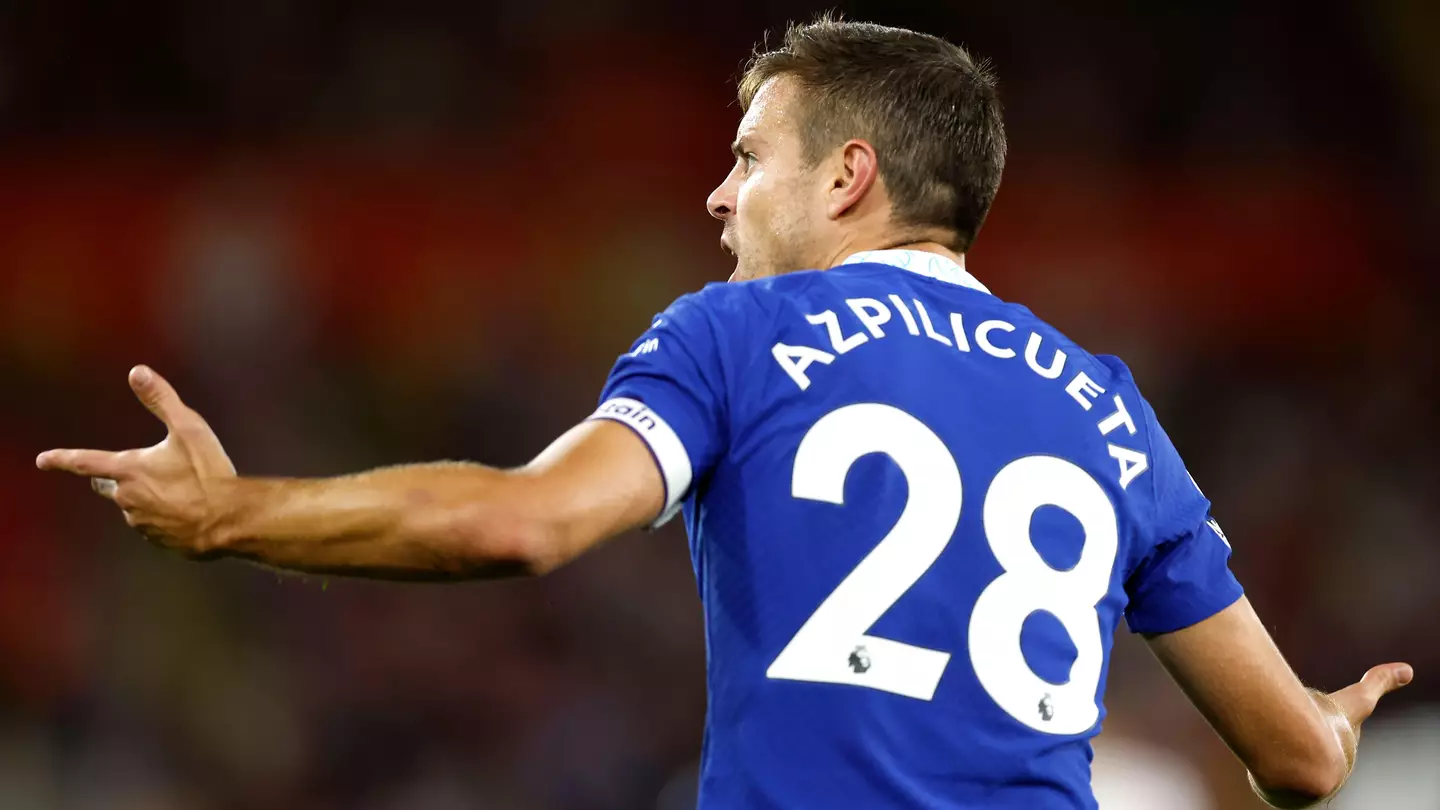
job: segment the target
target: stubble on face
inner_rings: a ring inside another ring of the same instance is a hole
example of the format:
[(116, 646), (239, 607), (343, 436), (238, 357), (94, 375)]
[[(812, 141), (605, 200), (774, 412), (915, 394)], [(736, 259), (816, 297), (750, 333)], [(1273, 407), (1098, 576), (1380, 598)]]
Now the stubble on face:
[(740, 281), (766, 277), (812, 268), (815, 253), (817, 213), (814, 195), (814, 167), (806, 166), (799, 124), (800, 117), (799, 88), (790, 77), (776, 77), (760, 89), (740, 126), (740, 143), (756, 143), (761, 154), (750, 174), (741, 181), (735, 214), (726, 224), (725, 239), (739, 259), (732, 280)]
[(763, 278), (810, 268), (813, 241), (810, 211), (804, 202), (807, 189), (804, 177), (778, 178), (765, 196), (750, 200), (752, 207), (740, 211), (746, 236), (734, 243), (739, 259), (738, 273), (745, 278)]

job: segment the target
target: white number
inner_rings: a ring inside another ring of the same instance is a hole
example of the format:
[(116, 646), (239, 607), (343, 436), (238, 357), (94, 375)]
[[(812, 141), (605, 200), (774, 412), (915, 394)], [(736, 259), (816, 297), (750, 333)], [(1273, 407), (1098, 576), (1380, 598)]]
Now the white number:
[[(1058, 734), (1077, 734), (1089, 729), (1099, 717), (1096, 696), (1102, 666), (1103, 648), (1096, 605), (1106, 595), (1119, 543), (1115, 512), (1101, 486), (1081, 468), (1071, 462), (1051, 456), (1029, 456), (1010, 463), (995, 476), (982, 508), (985, 530), (991, 550), (1005, 571), (979, 595), (969, 624), (969, 644), (975, 673), (991, 698), (1011, 716), (1035, 730)], [(1059, 619), (1078, 651), (1068, 682), (1057, 686), (1041, 679), (1027, 665), (1020, 646), (1021, 628), (1027, 617), (1036, 610), (1047, 610)], [(1031, 516), (1041, 505), (1059, 506), (1079, 520), (1086, 536), (1080, 559), (1073, 569), (1062, 571), (1050, 567), (1035, 549), (1030, 536)]]
[[(978, 597), (967, 634), (970, 659), (980, 683), (998, 706), (1027, 727), (1052, 734), (1078, 734), (1090, 728), (1098, 718), (1096, 699), (1104, 651), (1096, 605), (1106, 594), (1119, 545), (1115, 511), (1102, 487), (1078, 465), (1053, 456), (1028, 456), (1009, 463), (995, 476), (984, 501), (983, 520), (988, 544), (1004, 571)], [(896, 525), (817, 608), (767, 670), (767, 677), (868, 687), (930, 701), (951, 654), (868, 635), (866, 631), (934, 564), (956, 531), (962, 503), (961, 479), (954, 458), (936, 434), (911, 415), (887, 405), (863, 404), (842, 407), (822, 417), (800, 442), (791, 486), (794, 497), (842, 505), (845, 479), (851, 466), (862, 456), (878, 452), (889, 454), (908, 481), (910, 496)], [(1042, 609), (1058, 617), (1078, 651), (1067, 682), (1055, 685), (1042, 679), (1027, 666), (1020, 645), (1021, 630), (1027, 617)], [(1074, 515), (1085, 533), (1080, 561), (1070, 570), (1054, 570), (1038, 555), (1029, 533), (1033, 513), (1043, 505), (1054, 505)]]
[(962, 499), (961, 480), (955, 461), (938, 436), (913, 416), (887, 405), (859, 404), (840, 408), (821, 418), (802, 440), (797, 453), (792, 484), (794, 497), (843, 505), (844, 482), (851, 465), (862, 456), (880, 451), (891, 456), (906, 477), (911, 493), (897, 524), (818, 607), (766, 671), (770, 678), (859, 685), (925, 700), (931, 699), (951, 654), (864, 634), (927, 571), (948, 544), (958, 524)]

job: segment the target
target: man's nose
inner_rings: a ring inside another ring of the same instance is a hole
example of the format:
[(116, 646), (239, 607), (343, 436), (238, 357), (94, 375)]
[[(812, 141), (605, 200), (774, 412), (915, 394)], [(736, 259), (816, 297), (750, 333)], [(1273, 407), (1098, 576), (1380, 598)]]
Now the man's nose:
[(723, 221), (733, 214), (735, 207), (733, 190), (728, 182), (716, 188), (707, 199), (707, 207), (711, 216)]

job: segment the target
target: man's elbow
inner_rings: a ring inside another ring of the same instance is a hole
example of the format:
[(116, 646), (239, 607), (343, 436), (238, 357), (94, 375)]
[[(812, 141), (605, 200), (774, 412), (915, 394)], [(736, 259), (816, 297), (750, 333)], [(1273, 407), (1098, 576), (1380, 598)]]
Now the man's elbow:
[(465, 510), (456, 517), (453, 533), (458, 539), (460, 547), (459, 556), (469, 576), (483, 578), (542, 576), (568, 563), (573, 555), (567, 552), (564, 527), (538, 511), (527, 509), (521, 503), (506, 503)]
[(564, 527), (543, 517), (532, 516), (522, 519), (523, 526), (517, 533), (510, 559), (521, 575), (534, 577), (547, 574), (569, 563), (574, 557), (566, 540), (567, 535)]
[(1343, 753), (1332, 736), (1325, 744), (1316, 746), (1312, 755), (1295, 757), (1264, 770), (1253, 770), (1251, 776), (1258, 793), (1272, 806), (1280, 808), (1306, 808), (1314, 806), (1330, 797), (1342, 787), (1348, 774), (1348, 766)]

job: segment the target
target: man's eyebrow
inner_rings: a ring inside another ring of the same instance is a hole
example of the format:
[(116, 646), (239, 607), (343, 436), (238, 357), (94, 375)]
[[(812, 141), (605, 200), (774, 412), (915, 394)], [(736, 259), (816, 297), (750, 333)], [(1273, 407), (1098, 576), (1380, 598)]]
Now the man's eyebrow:
[(738, 158), (743, 158), (746, 152), (755, 148), (762, 141), (752, 132), (748, 132), (736, 138), (731, 145), (731, 152)]

